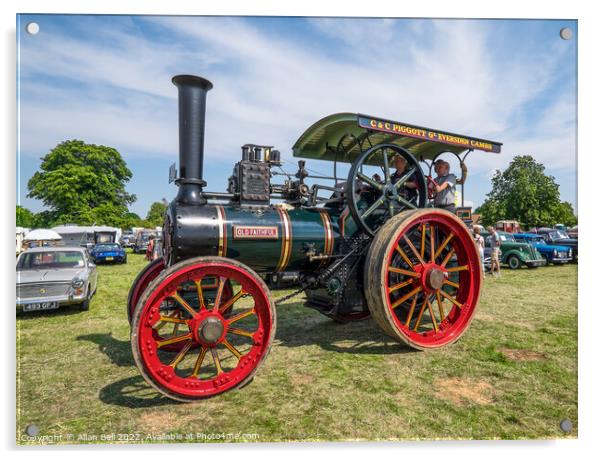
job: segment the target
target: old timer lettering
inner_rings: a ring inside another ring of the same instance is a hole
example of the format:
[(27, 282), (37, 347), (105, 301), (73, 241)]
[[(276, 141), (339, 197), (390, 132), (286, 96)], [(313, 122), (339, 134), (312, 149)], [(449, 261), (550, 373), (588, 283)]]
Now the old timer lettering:
[(233, 239), (278, 239), (278, 228), (275, 226), (243, 226), (233, 225)]

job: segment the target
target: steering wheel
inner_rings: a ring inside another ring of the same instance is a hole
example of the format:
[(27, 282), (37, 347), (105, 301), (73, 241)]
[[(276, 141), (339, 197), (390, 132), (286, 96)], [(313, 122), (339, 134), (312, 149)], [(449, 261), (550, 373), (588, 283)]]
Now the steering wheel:
[(428, 199), (431, 200), (435, 199), (436, 195), (437, 195), (436, 186), (439, 186), (438, 185), (433, 178), (429, 175), (425, 177), (428, 182)]
[[(403, 148), (393, 144), (381, 144), (372, 147), (360, 155), (354, 162), (348, 175), (346, 195), (351, 216), (359, 229), (368, 234), (373, 236), (385, 221), (404, 210), (426, 207), (427, 193), (427, 183), (419, 163), (413, 155)], [(400, 155), (407, 160), (407, 172), (394, 183), (391, 179), (389, 160), (395, 153)], [(357, 192), (355, 184), (368, 185), (374, 190), (375, 198), (366, 208), (361, 208), (362, 201), (362, 194)], [(384, 173), (384, 181), (377, 181), (363, 173), (363, 165), (380, 165)], [(404, 197), (403, 185), (413, 178), (417, 181), (417, 196), (409, 200)]]

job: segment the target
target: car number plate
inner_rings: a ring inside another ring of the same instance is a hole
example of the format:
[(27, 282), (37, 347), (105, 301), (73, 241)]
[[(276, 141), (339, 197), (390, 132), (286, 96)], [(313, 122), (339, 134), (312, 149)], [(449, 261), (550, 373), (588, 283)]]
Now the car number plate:
[(58, 309), (58, 302), (37, 302), (39, 303), (34, 303), (24, 304), (23, 307), (23, 311), (27, 312), (31, 311), (44, 310)]
[(107, 256), (106, 259), (107, 261), (111, 261), (115, 258), (111, 256)]

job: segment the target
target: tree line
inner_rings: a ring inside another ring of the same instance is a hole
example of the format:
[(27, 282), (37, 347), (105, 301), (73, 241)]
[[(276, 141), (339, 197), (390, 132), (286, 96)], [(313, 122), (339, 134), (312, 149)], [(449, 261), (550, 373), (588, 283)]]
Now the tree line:
[[(166, 208), (166, 203), (154, 201), (144, 219), (129, 210), (129, 205), (136, 201), (136, 196), (126, 192), (126, 186), (133, 174), (117, 149), (100, 145), (87, 144), (80, 140), (69, 140), (59, 144), (43, 157), (40, 169), (27, 181), (28, 197), (40, 199), (47, 209), (36, 214), (18, 205), (16, 211), (17, 226), (28, 227), (50, 227), (70, 223), (81, 225), (105, 225), (123, 228), (161, 226)], [(545, 174), (545, 167), (529, 155), (515, 156), (507, 169), (495, 173), (491, 180), (492, 188), (483, 204), (474, 211), (480, 215), (483, 225), (489, 225), (504, 219), (518, 220), (524, 228), (551, 226), (557, 223), (573, 226), (578, 222), (571, 204), (560, 199), (559, 187), (554, 177)]]
[(50, 227), (64, 224), (91, 225), (105, 225), (122, 228), (161, 226), (166, 208), (166, 204), (162, 202), (153, 202), (145, 218), (129, 210), (129, 206), (137, 200), (136, 195), (126, 192), (126, 186), (133, 174), (117, 149), (101, 145), (87, 144), (80, 140), (69, 140), (59, 144), (43, 157), (40, 168), (27, 182), (28, 197), (41, 200), (47, 209), (36, 213), (22, 206), (16, 206), (16, 225), (29, 228)]

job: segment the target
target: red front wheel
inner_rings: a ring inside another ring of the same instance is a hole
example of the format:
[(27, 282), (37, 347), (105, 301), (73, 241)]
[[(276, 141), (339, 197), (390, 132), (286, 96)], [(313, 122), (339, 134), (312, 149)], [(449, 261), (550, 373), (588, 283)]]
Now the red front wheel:
[(367, 256), (368, 264), (365, 274), (366, 295), (372, 316), (385, 332), (398, 340), (418, 349), (437, 348), (453, 343), (466, 331), (473, 317), (479, 300), (482, 277), (479, 254), (464, 223), (450, 212), (437, 209), (421, 209), (402, 213), (383, 226), (373, 241)]
[[(192, 401), (214, 396), (243, 385), (251, 379), (269, 352), (275, 331), (275, 308), (267, 287), (260, 277), (249, 268), (239, 262), (219, 257), (199, 257), (179, 263), (165, 270), (150, 284), (139, 301), (133, 316), (131, 343), (135, 362), (147, 382), (168, 397), (181, 401)], [(179, 325), (179, 331), (165, 333), (166, 325)], [(217, 286), (206, 292), (204, 287), (208, 278), (211, 283), (217, 282)], [(223, 296), (228, 283), (232, 289), (232, 295), (228, 300)], [(196, 295), (182, 296), (180, 292), (189, 290), (195, 286)], [(176, 344), (181, 347), (177, 353), (165, 350)]]

